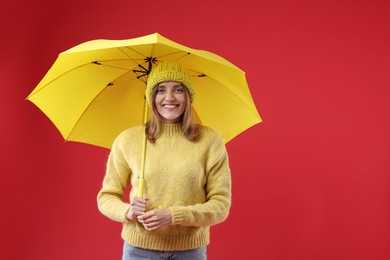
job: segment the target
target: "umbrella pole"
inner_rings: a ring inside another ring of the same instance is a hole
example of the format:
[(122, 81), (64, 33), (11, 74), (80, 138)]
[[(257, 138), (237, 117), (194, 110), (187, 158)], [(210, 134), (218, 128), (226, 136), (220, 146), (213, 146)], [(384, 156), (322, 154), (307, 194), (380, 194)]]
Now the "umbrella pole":
[[(139, 179), (139, 186), (138, 197), (142, 198), (144, 197), (145, 183), (144, 179), (145, 165), (146, 150), (147, 140), (145, 131), (144, 130), (143, 137), (142, 155), (141, 160), (141, 173)], [(146, 124), (148, 117), (148, 103), (145, 98), (144, 103), (144, 124)]]

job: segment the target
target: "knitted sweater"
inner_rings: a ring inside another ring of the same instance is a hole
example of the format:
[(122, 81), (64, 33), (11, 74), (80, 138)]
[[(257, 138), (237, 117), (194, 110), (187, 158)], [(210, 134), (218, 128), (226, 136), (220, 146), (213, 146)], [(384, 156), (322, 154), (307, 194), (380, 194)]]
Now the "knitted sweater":
[(123, 223), (122, 238), (133, 246), (149, 249), (166, 251), (198, 248), (209, 244), (210, 226), (224, 221), (227, 217), (230, 208), (231, 198), (231, 179), (227, 153), (221, 136), (215, 131), (202, 125), (200, 139), (196, 142), (192, 142), (186, 139), (179, 125), (175, 124), (162, 125), (162, 131), (160, 137), (153, 143), (147, 142), (145, 165), (145, 190), (148, 197), (148, 210), (160, 207), (170, 209), (172, 213), (172, 225), (153, 231), (147, 231), (140, 222), (127, 220), (125, 216), (130, 206), (124, 199), (127, 186), (131, 183), (130, 200), (138, 194), (139, 183), (137, 178), (141, 171), (142, 138), (144, 130), (143, 126), (133, 127), (120, 134), (114, 142), (113, 146), (108, 159), (106, 173), (102, 187), (97, 197), (99, 210), (110, 219)]

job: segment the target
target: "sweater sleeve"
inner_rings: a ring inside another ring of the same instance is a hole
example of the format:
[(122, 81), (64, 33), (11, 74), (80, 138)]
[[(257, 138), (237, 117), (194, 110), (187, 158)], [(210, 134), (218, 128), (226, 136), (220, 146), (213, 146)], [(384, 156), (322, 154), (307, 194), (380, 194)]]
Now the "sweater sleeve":
[(227, 217), (230, 209), (231, 201), (231, 178), (227, 152), (222, 139), (218, 134), (218, 138), (212, 142), (209, 155), (210, 162), (207, 167), (207, 180), (205, 188), (206, 195), (206, 199), (205, 203), (200, 203), (195, 205), (185, 206), (178, 206), (170, 207), (172, 214), (172, 225), (193, 226), (211, 226), (223, 222)]
[(102, 214), (115, 221), (122, 222), (127, 222), (126, 214), (130, 206), (130, 204), (123, 202), (124, 192), (127, 187), (131, 175), (131, 171), (125, 162), (124, 156), (122, 150), (120, 146), (120, 139), (117, 139), (114, 143), (108, 159), (106, 169), (106, 173), (103, 182), (102, 187), (97, 196), (98, 209)]

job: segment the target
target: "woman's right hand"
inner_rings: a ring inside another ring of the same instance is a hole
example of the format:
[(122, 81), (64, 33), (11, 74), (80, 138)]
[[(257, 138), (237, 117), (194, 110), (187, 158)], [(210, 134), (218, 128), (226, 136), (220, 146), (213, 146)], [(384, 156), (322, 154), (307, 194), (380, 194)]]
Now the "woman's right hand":
[(126, 217), (128, 220), (137, 221), (138, 221), (137, 217), (144, 214), (146, 212), (147, 202), (148, 201), (147, 197), (144, 198), (134, 197), (132, 201), (131, 199), (130, 206), (130, 207), (127, 213), (126, 212)]

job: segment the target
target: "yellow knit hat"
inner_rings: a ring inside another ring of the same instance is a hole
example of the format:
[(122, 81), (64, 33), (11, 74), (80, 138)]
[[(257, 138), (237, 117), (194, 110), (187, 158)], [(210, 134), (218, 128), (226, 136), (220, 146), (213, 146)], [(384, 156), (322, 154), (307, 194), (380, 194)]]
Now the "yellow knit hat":
[(192, 85), (191, 77), (188, 71), (181, 67), (178, 63), (174, 62), (164, 62), (155, 68), (154, 67), (148, 77), (146, 89), (145, 94), (146, 99), (150, 106), (152, 106), (152, 96), (153, 90), (158, 84), (162, 82), (173, 81), (182, 83), (187, 89), (189, 93), (191, 102), (192, 103), (195, 95), (195, 91)]

